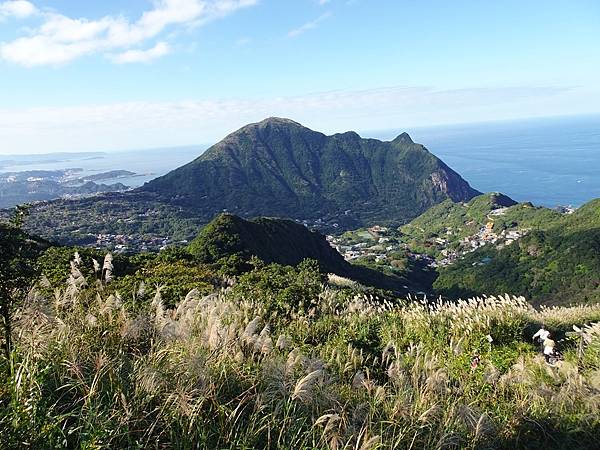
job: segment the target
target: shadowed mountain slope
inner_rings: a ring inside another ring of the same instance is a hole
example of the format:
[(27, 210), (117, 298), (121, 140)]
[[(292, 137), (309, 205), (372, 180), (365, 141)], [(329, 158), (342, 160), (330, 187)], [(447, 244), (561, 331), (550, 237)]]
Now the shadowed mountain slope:
[(277, 263), (287, 265), (296, 265), (306, 258), (317, 260), (324, 271), (347, 275), (350, 266), (338, 252), (328, 244), (324, 236), (290, 220), (267, 218), (260, 218), (250, 221), (231, 214), (222, 214), (206, 225), (189, 246), (190, 253), (200, 260), (206, 263), (214, 263), (220, 259), (234, 254), (238, 254), (244, 257), (256, 256), (267, 263)]
[(323, 235), (291, 220), (271, 218), (260, 218), (249, 221), (230, 214), (221, 214), (203, 228), (199, 234), (189, 245), (189, 251), (198, 261), (209, 264), (223, 261), (233, 255), (247, 261), (254, 255), (266, 263), (276, 263), (285, 265), (296, 266), (305, 259), (315, 259), (319, 264), (321, 271), (346, 277), (367, 285), (394, 291), (398, 293), (417, 292), (427, 288), (431, 282), (421, 272), (418, 277), (391, 275), (387, 275), (367, 267), (350, 264), (331, 246)]

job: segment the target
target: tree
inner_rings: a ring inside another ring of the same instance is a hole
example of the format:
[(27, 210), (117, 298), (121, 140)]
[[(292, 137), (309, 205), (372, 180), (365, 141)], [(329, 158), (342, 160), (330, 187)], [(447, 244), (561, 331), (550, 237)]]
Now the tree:
[(32, 240), (21, 230), (23, 219), (27, 213), (27, 207), (19, 206), (15, 210), (12, 218), (8, 224), (0, 224), (0, 319), (3, 337), (3, 348), (6, 358), (10, 357), (12, 346), (12, 324), (14, 311), (27, 294), (30, 282), (35, 272), (33, 262), (39, 248), (39, 242)]
[(296, 313), (306, 313), (317, 301), (323, 287), (324, 275), (320, 273), (318, 262), (314, 260), (306, 259), (295, 267), (282, 265), (274, 263), (266, 265), (259, 258), (253, 258), (250, 262), (254, 269), (241, 275), (234, 287), (233, 292), (240, 298), (259, 299), (269, 319), (288, 323)]

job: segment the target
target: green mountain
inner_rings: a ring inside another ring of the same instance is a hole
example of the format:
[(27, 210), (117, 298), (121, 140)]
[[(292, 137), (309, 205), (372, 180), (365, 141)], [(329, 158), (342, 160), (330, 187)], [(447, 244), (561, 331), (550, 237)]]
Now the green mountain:
[(296, 219), (321, 219), (338, 222), (339, 226), (345, 227), (383, 222), (406, 222), (438, 203), (447, 199), (458, 201), (468, 200), (478, 194), (467, 182), (421, 145), (414, 143), (405, 132), (390, 142), (362, 138), (354, 132), (326, 136), (287, 119), (271, 118), (260, 122), (246, 126), (231, 134), (190, 163), (144, 185), (139, 191), (155, 193), (163, 201), (186, 208), (201, 217), (211, 217), (217, 212), (225, 210), (244, 217), (267, 216), (289, 217)]
[(203, 228), (199, 234), (189, 245), (188, 251), (198, 262), (208, 264), (228, 264), (228, 258), (237, 257), (232, 263), (247, 262), (253, 255), (266, 263), (275, 263), (285, 265), (296, 266), (305, 259), (315, 259), (323, 272), (332, 273), (355, 280), (363, 284), (402, 293), (423, 291), (433, 281), (423, 267), (411, 267), (402, 274), (385, 274), (364, 266), (350, 264), (329, 244), (323, 235), (291, 220), (272, 218), (259, 218), (252, 220), (246, 220), (232, 214), (221, 214)]
[(273, 216), (303, 220), (311, 226), (330, 232), (386, 223), (404, 224), (432, 206), (446, 200), (466, 201), (479, 194), (455, 172), (421, 145), (414, 143), (405, 132), (390, 142), (362, 138), (354, 132), (326, 136), (287, 119), (272, 118), (245, 127), (231, 134), (193, 161), (131, 192), (106, 194), (78, 200), (59, 200), (33, 205), (25, 227), (32, 233), (67, 244), (90, 245), (107, 245), (97, 241), (97, 235), (124, 235), (129, 249), (159, 248), (167, 237), (172, 242), (193, 239), (199, 227), (209, 222), (215, 215), (225, 211), (242, 217)]
[(446, 201), (434, 206), (420, 216), (400, 228), (403, 237), (403, 241), (408, 243), (410, 248), (420, 253), (425, 253), (439, 258), (443, 249), (455, 251), (463, 251), (470, 246), (469, 237), (477, 235), (485, 227), (489, 224), (491, 233), (498, 235), (512, 231), (528, 230), (544, 228), (563, 216), (560, 212), (543, 207), (536, 207), (530, 203), (518, 203), (501, 193), (489, 193), (478, 196), (467, 202), (458, 202)]
[(529, 208), (526, 213), (537, 217), (529, 222), (537, 224), (525, 236), (507, 245), (496, 247), (489, 244), (466, 255), (454, 264), (441, 268), (439, 276), (433, 286), (439, 293), (451, 297), (466, 296), (477, 294), (509, 293), (523, 295), (536, 304), (555, 304), (588, 303), (600, 301), (600, 198), (586, 204), (571, 214), (560, 214), (544, 209)]
[(290, 220), (269, 218), (260, 218), (250, 221), (231, 214), (221, 214), (202, 229), (198, 236), (189, 244), (189, 252), (197, 259), (205, 263), (213, 263), (233, 255), (237, 255), (244, 259), (255, 256), (267, 263), (276, 263), (295, 266), (305, 259), (313, 259), (319, 262), (322, 270), (347, 276), (351, 267), (336, 250), (329, 245), (324, 236)]

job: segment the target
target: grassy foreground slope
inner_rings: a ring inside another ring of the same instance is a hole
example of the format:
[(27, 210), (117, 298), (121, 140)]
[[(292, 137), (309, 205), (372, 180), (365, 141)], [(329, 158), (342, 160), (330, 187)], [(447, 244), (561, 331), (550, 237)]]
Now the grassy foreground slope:
[[(462, 296), (483, 293), (517, 293), (525, 296), (536, 303), (552, 304), (587, 303), (600, 301), (600, 198), (586, 204), (570, 215), (561, 215), (553, 217), (546, 213), (544, 221), (539, 224), (539, 229), (532, 230), (529, 234), (510, 245), (500, 249), (489, 246), (477, 250), (456, 263), (440, 270), (440, 275), (434, 284), (434, 288), (445, 295), (454, 296)], [(486, 263), (480, 264), (483, 259)]]
[[(295, 268), (272, 265), (259, 266), (229, 282), (230, 288), (183, 293), (172, 307), (165, 304), (160, 289), (148, 283), (143, 290), (138, 280), (120, 275), (118, 263), (109, 278), (86, 266), (92, 261), (79, 255), (67, 269), (68, 279), (62, 281), (56, 272), (30, 294), (25, 306), (18, 311), (14, 332), (14, 347), (9, 360), (0, 359), (0, 432), (3, 448), (292, 448), (297, 449), (384, 448), (595, 449), (600, 428), (600, 306), (535, 310), (521, 298), (481, 298), (455, 304), (428, 304), (412, 301), (388, 302), (368, 296), (348, 285), (327, 282), (314, 265), (304, 263)], [(548, 367), (537, 354), (529, 336), (544, 321), (559, 338), (575, 324), (583, 327), (581, 352), (577, 342), (558, 342), (566, 357), (559, 367)], [(469, 359), (478, 352), (482, 363), (472, 370)], [(210, 286), (215, 280), (207, 276), (205, 283)]]

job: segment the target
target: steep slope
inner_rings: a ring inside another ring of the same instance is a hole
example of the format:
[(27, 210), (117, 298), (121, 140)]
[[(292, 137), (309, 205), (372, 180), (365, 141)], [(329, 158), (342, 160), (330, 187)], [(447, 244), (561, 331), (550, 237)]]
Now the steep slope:
[(198, 236), (192, 241), (189, 247), (190, 253), (203, 262), (213, 263), (222, 258), (235, 254), (245, 257), (256, 256), (267, 263), (277, 263), (287, 265), (296, 265), (306, 258), (317, 260), (324, 271), (345, 274), (349, 272), (349, 265), (338, 252), (329, 245), (324, 236), (290, 220), (266, 218), (260, 218), (250, 221), (231, 214), (221, 214), (202, 229)]
[(131, 192), (102, 194), (96, 197), (76, 200), (60, 200), (33, 205), (26, 223), (29, 232), (66, 244), (106, 245), (105, 237), (109, 235), (109, 245), (125, 242), (130, 250), (157, 249), (164, 241), (175, 242), (193, 238), (199, 226), (208, 223), (217, 213), (228, 212), (242, 217), (273, 216), (304, 220), (309, 225), (329, 232), (353, 229), (374, 224), (403, 224), (443, 200), (466, 201), (479, 194), (455, 172), (421, 145), (414, 143), (405, 132), (390, 142), (362, 138), (354, 132), (326, 136), (287, 119), (272, 118), (245, 127), (231, 134), (193, 161)]
[(302, 219), (320, 219), (335, 220), (342, 226), (364, 225), (382, 221), (402, 223), (415, 217), (430, 207), (444, 200), (465, 201), (479, 194), (455, 172), (404, 133), (391, 142), (384, 142), (373, 139), (364, 139), (354, 132), (326, 136), (287, 119), (272, 118), (249, 125), (231, 134), (190, 163), (146, 184), (139, 191), (156, 193), (165, 201), (185, 207), (202, 216), (225, 210), (246, 217), (269, 215)]
[(188, 250), (200, 263), (211, 263), (222, 262), (226, 258), (235, 255), (247, 261), (251, 256), (255, 256), (267, 263), (274, 263), (295, 266), (305, 259), (317, 260), (322, 271), (350, 278), (363, 284), (393, 291), (401, 294), (426, 290), (430, 285), (430, 280), (423, 284), (423, 274), (417, 279), (408, 273), (404, 276), (384, 274), (378, 271), (362, 266), (350, 264), (331, 246), (323, 235), (291, 220), (271, 218), (258, 218), (250, 221), (231, 214), (221, 214), (203, 228), (199, 234), (190, 244)]
[(512, 293), (525, 296), (536, 304), (558, 304), (587, 303), (600, 301), (600, 198), (583, 206), (571, 215), (545, 216), (546, 222), (538, 222), (538, 226), (527, 235), (509, 245), (499, 249), (489, 246), (476, 250), (456, 263), (440, 270), (440, 275), (433, 287), (440, 293), (452, 297), (476, 294)]

